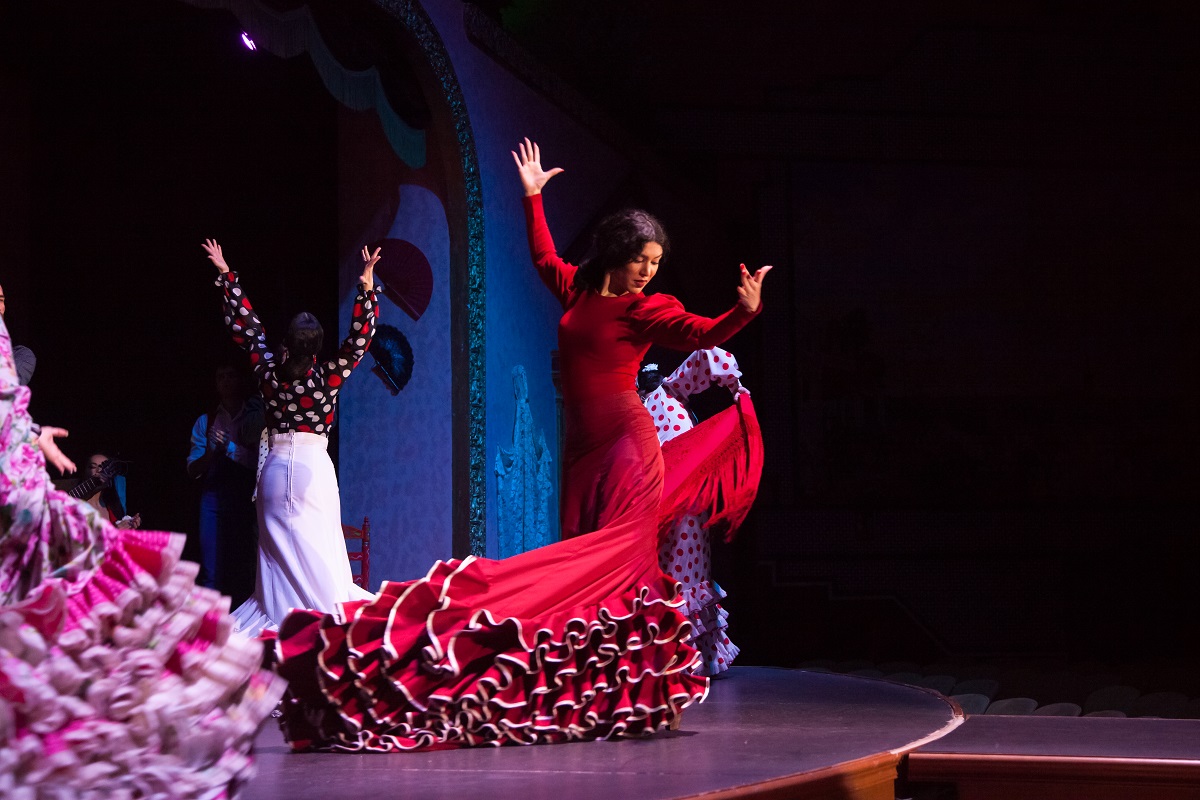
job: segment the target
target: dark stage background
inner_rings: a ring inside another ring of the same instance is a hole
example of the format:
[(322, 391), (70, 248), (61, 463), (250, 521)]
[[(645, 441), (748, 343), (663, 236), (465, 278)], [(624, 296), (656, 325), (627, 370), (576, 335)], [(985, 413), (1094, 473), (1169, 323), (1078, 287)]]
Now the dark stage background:
[[(1200, 94), (1197, 12), (1188, 3), (1044, 4), (881, 3), (609, 4), (522, 1), (474, 4), (646, 148), (624, 194), (652, 198), (638, 171), (647, 165), (688, 201), (661, 209), (679, 245), (659, 285), (704, 312), (728, 306), (731, 262), (775, 263), (765, 294), (766, 315), (733, 343), (763, 420), (769, 459), (760, 503), (741, 538), (716, 554), (717, 576), (730, 592), (731, 630), (746, 663), (794, 664), (808, 658), (935, 659), (1045, 656), (1074, 660), (1197, 659), (1194, 538), (1200, 530), (1197, 383), (1200, 243), (1196, 99)], [(112, 5), (39, 3), (19, 25), (3, 23), (5, 224), (0, 243), (13, 337), (39, 354), (33, 413), (40, 421), (72, 427), (71, 456), (110, 446), (133, 460), (130, 501), (154, 527), (192, 529), (194, 512), (182, 470), (190, 424), (212, 402), (211, 375), (225, 337), (201, 238), (220, 237), (272, 328), (300, 307), (336, 318), (336, 109), (306, 60), (259, 57), (240, 48), (233, 21), (170, 2)]]
[[(939, 662), (1015, 657), (1053, 662), (1194, 661), (1198, 654), (1194, 540), (1200, 530), (1197, 381), (1200, 242), (1196, 97), (1200, 96), (1200, 11), (1187, 3), (887, 3), (610, 4), (496, 0), (477, 4), (554, 70), (567, 77), (656, 154), (740, 259), (780, 266), (767, 282), (764, 318), (734, 343), (768, 436), (766, 476), (756, 513), (739, 542), (716, 555), (717, 576), (730, 592), (731, 634), (749, 663), (795, 664), (808, 659)], [(710, 309), (728, 295), (720, 252), (666, 266), (688, 274), (664, 289)]]

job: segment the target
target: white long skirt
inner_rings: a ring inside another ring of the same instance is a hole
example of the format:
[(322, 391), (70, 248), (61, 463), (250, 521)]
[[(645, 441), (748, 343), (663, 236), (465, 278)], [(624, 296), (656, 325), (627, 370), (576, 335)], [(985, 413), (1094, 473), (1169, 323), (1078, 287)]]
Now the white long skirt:
[(270, 448), (259, 479), (257, 499), (259, 530), (258, 562), (255, 594), (233, 612), (237, 631), (253, 637), (265, 630), (274, 630), (293, 607), (331, 612), (339, 602), (372, 597), (371, 593), (355, 585), (341, 528), (340, 497), (335, 473), (327, 452), (328, 439), (318, 434), (297, 432), (271, 435)]

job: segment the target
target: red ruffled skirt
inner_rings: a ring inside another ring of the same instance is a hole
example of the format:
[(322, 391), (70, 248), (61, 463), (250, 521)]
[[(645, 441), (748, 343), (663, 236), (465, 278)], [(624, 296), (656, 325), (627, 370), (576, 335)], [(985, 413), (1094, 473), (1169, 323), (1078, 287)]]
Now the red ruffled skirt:
[(647, 735), (669, 726), (689, 704), (704, 699), (709, 682), (691, 673), (698, 660), (678, 583), (661, 572), (656, 554), (663, 493), (663, 457), (648, 416), (634, 393), (601, 398), (569, 420), (563, 521), (593, 520), (599, 529), (500, 561), (476, 558), (437, 562), (423, 579), (385, 584), (374, 599), (343, 604), (333, 615), (301, 610), (288, 615), (278, 632), (279, 673), (289, 681), (281, 722), (292, 748), (389, 751), (483, 745), (526, 744)]

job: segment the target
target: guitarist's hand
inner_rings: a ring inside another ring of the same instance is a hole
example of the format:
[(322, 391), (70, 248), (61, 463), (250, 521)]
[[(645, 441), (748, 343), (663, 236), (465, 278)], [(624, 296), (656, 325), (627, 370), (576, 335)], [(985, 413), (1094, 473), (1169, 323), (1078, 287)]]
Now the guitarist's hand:
[(69, 435), (67, 430), (58, 427), (44, 426), (39, 433), (37, 443), (45, 458), (46, 462), (56, 467), (61, 474), (74, 474), (76, 470), (76, 465), (62, 453), (54, 440), (57, 436), (65, 438)]
[(126, 516), (114, 524), (114, 527), (121, 529), (136, 529), (141, 527), (141, 518), (140, 513), (130, 516)]

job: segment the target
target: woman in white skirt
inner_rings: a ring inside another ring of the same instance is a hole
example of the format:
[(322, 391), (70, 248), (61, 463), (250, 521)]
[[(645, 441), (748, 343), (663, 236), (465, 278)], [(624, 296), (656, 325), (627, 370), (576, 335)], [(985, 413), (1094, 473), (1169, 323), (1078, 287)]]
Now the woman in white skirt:
[(223, 290), (225, 322), (237, 344), (247, 350), (263, 394), (269, 446), (258, 481), (257, 502), (259, 545), (255, 594), (234, 612), (237, 630), (251, 637), (276, 628), (292, 607), (331, 612), (338, 603), (372, 596), (354, 583), (342, 533), (339, 490), (333, 466), (327, 453), (327, 433), (333, 422), (338, 392), (368, 349), (376, 327), (378, 313), (372, 272), (380, 251), (362, 250), (364, 265), (349, 332), (334, 359), (318, 362), (324, 332), (314, 316), (304, 311), (292, 319), (278, 356), (268, 347), (262, 325), (216, 241), (207, 239), (203, 246), (219, 273), (216, 284)]

